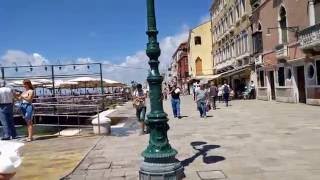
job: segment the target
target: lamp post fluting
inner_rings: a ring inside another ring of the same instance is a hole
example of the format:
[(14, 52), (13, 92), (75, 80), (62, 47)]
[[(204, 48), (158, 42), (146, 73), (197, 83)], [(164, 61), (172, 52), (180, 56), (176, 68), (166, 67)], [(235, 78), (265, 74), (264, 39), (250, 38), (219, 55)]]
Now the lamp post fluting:
[(163, 111), (162, 90), (162, 84), (163, 78), (159, 72), (159, 59), (161, 52), (157, 38), (158, 30), (157, 32), (156, 22), (154, 0), (147, 0), (147, 20), (148, 28), (147, 32), (148, 38), (146, 53), (149, 58), (150, 71), (147, 79), (150, 90), (150, 112), (147, 116), (146, 124), (149, 128), (150, 134), (148, 147), (142, 152), (143, 159), (145, 160), (141, 163), (139, 175), (140, 180), (150, 180), (154, 179), (173, 180), (178, 180), (182, 179), (183, 173), (183, 168), (180, 162), (175, 157), (178, 152), (170, 146), (167, 134), (169, 128), (167, 114)]

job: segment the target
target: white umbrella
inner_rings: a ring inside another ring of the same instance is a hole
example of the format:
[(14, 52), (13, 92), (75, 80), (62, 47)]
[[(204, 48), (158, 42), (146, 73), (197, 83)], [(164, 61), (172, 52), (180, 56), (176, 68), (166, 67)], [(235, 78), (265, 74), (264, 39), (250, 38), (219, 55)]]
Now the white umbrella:
[[(55, 87), (58, 88), (68, 88), (72, 86), (78, 85), (78, 83), (77, 82), (73, 82), (60, 80), (55, 80)], [(52, 85), (51, 86), (52, 88)]]
[(78, 87), (86, 88), (85, 89), (85, 95), (87, 92), (87, 88), (95, 88), (99, 86), (100, 84), (100, 80), (95, 78), (89, 77), (81, 77), (73, 79), (72, 79), (67, 82), (76, 82), (78, 83)]
[(67, 82), (95, 82), (100, 81), (100, 80), (90, 77), (81, 77), (73, 79), (72, 79)]
[(107, 79), (103, 79), (105, 86), (111, 87), (118, 86), (123, 86), (124, 84), (113, 80)]
[[(18, 80), (10, 82), (9, 81), (9, 85), (16, 86), (23, 86), (23, 80)], [(35, 81), (31, 81), (32, 85), (35, 86), (41, 85), (41, 83)]]
[(44, 85), (51, 84), (52, 84), (52, 80), (44, 79), (37, 79), (32, 82), (34, 82), (39, 83)]

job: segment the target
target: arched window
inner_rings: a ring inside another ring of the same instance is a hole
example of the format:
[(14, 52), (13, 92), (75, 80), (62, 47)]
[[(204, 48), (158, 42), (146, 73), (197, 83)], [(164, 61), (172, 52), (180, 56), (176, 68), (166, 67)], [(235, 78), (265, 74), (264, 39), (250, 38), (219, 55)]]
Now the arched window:
[(262, 31), (262, 27), (261, 23), (259, 23), (257, 29), (258, 31)]
[(279, 19), (280, 33), (280, 37), (279, 37), (281, 41), (279, 42), (283, 44), (288, 42), (287, 24), (287, 14), (285, 8), (282, 6), (281, 6), (279, 14)]
[(198, 57), (195, 62), (196, 66), (196, 75), (202, 75), (203, 74), (202, 69), (202, 59), (199, 57)]
[(242, 15), (245, 13), (246, 9), (246, 7), (245, 0), (241, 0), (242, 7), (242, 11), (243, 11)]

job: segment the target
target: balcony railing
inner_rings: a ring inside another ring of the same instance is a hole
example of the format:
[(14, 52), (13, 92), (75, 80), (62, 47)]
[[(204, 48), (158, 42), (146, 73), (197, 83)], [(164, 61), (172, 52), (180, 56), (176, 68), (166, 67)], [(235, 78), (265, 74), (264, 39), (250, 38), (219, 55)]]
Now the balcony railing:
[(275, 47), (276, 53), (277, 60), (278, 59), (287, 59), (288, 57), (288, 49), (287, 45), (283, 44), (280, 44)]
[(319, 51), (320, 49), (320, 24), (315, 24), (317, 25), (311, 26), (303, 30), (298, 33), (298, 38), (300, 43), (301, 49), (305, 51), (306, 50), (314, 50)]

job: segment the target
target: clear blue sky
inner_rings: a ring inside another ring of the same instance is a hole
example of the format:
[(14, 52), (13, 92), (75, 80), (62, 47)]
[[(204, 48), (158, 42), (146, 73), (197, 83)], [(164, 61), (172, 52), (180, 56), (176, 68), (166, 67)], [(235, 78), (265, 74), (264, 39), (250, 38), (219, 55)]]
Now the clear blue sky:
[[(120, 61), (126, 56), (144, 48), (147, 40), (145, 35), (146, 25), (146, 11), (145, 7), (146, 0), (0, 0), (0, 56), (10, 49), (19, 50), (29, 53), (37, 52), (49, 59), (60, 59), (84, 57), (90, 57), (96, 59), (110, 59), (115, 62)], [(181, 31), (182, 25), (194, 26), (198, 24), (201, 17), (207, 14), (212, 0), (156, 0), (158, 23), (158, 27), (160, 31), (160, 38), (171, 35)]]

